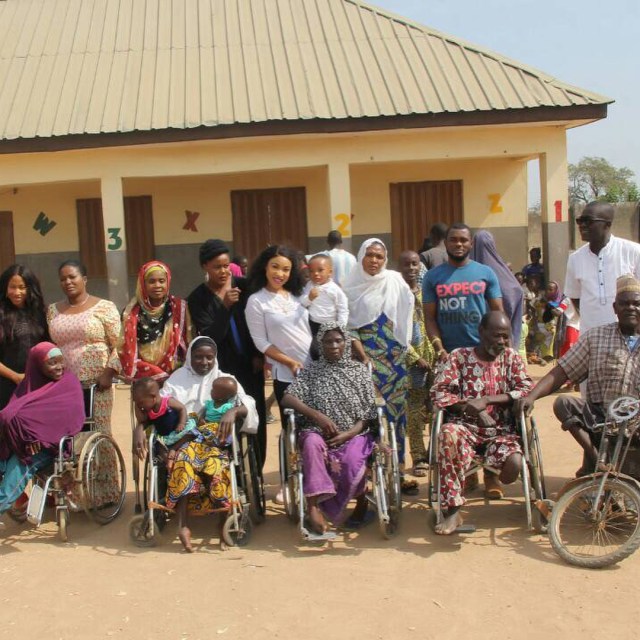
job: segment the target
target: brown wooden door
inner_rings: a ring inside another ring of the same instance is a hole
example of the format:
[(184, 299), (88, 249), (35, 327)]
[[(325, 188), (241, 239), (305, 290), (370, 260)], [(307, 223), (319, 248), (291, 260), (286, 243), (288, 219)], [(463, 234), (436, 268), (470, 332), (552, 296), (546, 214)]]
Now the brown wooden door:
[(124, 197), (125, 232), (127, 243), (127, 267), (129, 276), (135, 276), (141, 266), (155, 257), (155, 251), (154, 228), (151, 196)]
[(250, 190), (237, 190), (231, 192), (234, 252), (240, 255), (246, 255), (251, 262), (266, 247), (272, 244), (284, 244), (307, 253), (308, 245), (306, 203), (306, 189), (302, 187)]
[(13, 215), (11, 211), (0, 211), (0, 271), (4, 271), (9, 266), (15, 263), (15, 248), (13, 222)]
[(421, 246), (424, 238), (428, 236), (431, 226), (439, 221), (448, 225), (463, 221), (462, 181), (435, 181), (392, 183), (390, 187), (391, 214), (393, 245), (393, 255), (395, 260), (403, 250), (411, 249), (416, 250)]
[(107, 276), (107, 269), (102, 204), (100, 198), (92, 198), (90, 199), (80, 199), (76, 201), (77, 217), (77, 227), (78, 231), (80, 260), (86, 267), (89, 278), (96, 277), (103, 278)]

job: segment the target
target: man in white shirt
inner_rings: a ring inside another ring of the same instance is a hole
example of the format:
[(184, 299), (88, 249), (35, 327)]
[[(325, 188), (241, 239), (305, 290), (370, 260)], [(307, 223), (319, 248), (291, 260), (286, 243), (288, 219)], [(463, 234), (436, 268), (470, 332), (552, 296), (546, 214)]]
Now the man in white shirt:
[(588, 204), (576, 221), (582, 240), (588, 243), (569, 256), (564, 291), (580, 312), (580, 332), (617, 321), (612, 305), (616, 295), (616, 279), (623, 275), (630, 275), (640, 279), (640, 244), (616, 237), (611, 234), (611, 227), (614, 216), (614, 208), (610, 203), (596, 201)]
[(333, 280), (341, 287), (352, 269), (356, 264), (356, 258), (349, 252), (341, 248), (342, 242), (342, 236), (340, 232), (336, 230), (331, 230), (327, 237), (327, 243), (330, 249), (325, 253), (330, 256), (332, 260), (333, 270)]

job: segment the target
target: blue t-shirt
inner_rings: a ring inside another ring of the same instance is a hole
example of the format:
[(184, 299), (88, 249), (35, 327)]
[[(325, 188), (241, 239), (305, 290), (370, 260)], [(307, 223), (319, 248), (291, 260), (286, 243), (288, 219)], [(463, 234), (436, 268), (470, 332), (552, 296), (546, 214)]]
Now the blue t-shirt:
[(501, 298), (502, 294), (496, 274), (491, 268), (474, 261), (469, 261), (465, 266), (457, 268), (447, 263), (429, 270), (423, 282), (423, 303), (437, 303), (437, 321), (445, 351), (450, 352), (456, 348), (475, 346), (479, 344), (479, 322), (488, 309), (487, 300)]

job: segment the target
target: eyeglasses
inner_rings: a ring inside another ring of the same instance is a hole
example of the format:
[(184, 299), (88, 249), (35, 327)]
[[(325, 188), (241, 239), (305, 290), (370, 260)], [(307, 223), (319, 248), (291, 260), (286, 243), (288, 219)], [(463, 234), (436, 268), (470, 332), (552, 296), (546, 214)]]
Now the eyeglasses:
[(575, 221), (577, 225), (581, 225), (590, 226), (592, 223), (597, 222), (608, 222), (610, 221), (605, 219), (599, 218), (590, 218), (582, 216), (581, 216), (575, 219)]

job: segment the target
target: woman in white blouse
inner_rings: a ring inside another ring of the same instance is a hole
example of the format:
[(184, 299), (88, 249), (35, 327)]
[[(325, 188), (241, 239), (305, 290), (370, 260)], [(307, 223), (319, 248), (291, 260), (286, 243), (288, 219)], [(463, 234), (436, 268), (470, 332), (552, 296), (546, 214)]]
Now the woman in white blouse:
[[(308, 319), (308, 312), (298, 299), (302, 292), (302, 283), (299, 272), (295, 252), (284, 246), (272, 245), (263, 251), (253, 263), (249, 277), (253, 294), (249, 297), (245, 311), (247, 324), (256, 348), (266, 356), (267, 362), (271, 364), (275, 396), (280, 408), (281, 421), (284, 425), (284, 418), (281, 401), (289, 384), (293, 381), (298, 370), (302, 368), (309, 358), (309, 351), (312, 340)], [(275, 501), (281, 502), (279, 494)]]

